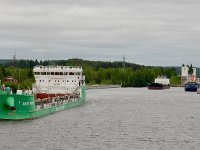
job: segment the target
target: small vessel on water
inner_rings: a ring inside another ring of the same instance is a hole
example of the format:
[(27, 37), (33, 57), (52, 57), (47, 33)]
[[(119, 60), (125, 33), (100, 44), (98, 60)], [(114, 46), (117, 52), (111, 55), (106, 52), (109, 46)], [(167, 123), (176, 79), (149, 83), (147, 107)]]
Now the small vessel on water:
[(199, 84), (195, 82), (186, 82), (185, 85), (185, 91), (187, 91), (196, 92), (199, 86)]
[(148, 85), (148, 89), (153, 90), (158, 90), (169, 89), (170, 87), (170, 82), (168, 78), (164, 76), (159, 76), (155, 79), (154, 83), (151, 83)]
[(197, 83), (196, 78), (196, 76), (192, 75), (188, 75), (187, 80), (185, 83), (184, 87), (185, 89), (185, 91), (196, 92), (199, 86), (199, 83)]
[(36, 82), (33, 86), (33, 91), (29, 90), (25, 91), (19, 90), (15, 93), (8, 87), (3, 87), (0, 91), (0, 119), (9, 119), (14, 120), (27, 119), (31, 119), (57, 112), (58, 111), (74, 107), (79, 106), (84, 104), (86, 100), (85, 87), (85, 78), (82, 74), (82, 67), (78, 66), (34, 66), (33, 70)]

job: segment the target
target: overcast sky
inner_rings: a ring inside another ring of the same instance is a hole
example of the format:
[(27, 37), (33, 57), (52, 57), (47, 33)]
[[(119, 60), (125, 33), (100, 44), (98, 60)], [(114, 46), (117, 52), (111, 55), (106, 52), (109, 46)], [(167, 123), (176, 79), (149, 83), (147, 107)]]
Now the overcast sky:
[(0, 59), (12, 58), (15, 52), (18, 59), (40, 59), (44, 60), (51, 59), (60, 59), (79, 58), (91, 60), (121, 61), (124, 54), (128, 62), (142, 64), (146, 65), (179, 66), (183, 63), (188, 64), (193, 63), (194, 66), (200, 67), (200, 0), (0, 0)]

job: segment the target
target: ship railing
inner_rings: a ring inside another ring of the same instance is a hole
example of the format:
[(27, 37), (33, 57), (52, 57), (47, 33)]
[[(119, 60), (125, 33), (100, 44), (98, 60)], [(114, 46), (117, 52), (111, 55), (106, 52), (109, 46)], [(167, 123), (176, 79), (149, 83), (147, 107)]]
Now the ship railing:
[(82, 66), (60, 66), (56, 65), (58, 66), (53, 65), (45, 66), (41, 65), (38, 65), (34, 66), (34, 69), (38, 68), (43, 69), (56, 68), (58, 68), (65, 69), (63, 68), (70, 69), (74, 68), (78, 69), (82, 69)]
[(49, 107), (60, 105), (66, 103), (72, 102), (76, 100), (79, 100), (80, 96), (80, 94), (76, 93), (71, 93), (69, 94), (69, 93), (63, 96), (50, 97), (46, 98), (40, 99), (35, 100), (35, 104), (37, 109), (43, 109)]

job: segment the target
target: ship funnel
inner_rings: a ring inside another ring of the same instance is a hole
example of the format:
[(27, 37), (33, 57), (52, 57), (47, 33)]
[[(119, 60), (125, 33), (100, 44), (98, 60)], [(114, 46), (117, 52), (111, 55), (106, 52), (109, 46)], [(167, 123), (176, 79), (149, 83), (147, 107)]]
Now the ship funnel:
[(12, 97), (8, 97), (5, 102), (5, 105), (11, 110), (15, 110), (16, 108), (14, 106), (14, 98)]

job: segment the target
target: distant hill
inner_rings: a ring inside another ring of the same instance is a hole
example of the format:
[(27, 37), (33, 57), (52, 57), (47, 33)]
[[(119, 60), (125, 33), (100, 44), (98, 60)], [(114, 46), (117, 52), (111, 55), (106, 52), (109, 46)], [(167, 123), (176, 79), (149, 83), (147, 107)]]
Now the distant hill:
[[(26, 60), (20, 59), (22, 60), (16, 60), (14, 65), (13, 60), (0, 60), (0, 64), (5, 66), (6, 67), (13, 66), (23, 68), (31, 68), (36, 65), (63, 65), (76, 66), (91, 67), (96, 69), (103, 68), (119, 68), (123, 66), (123, 62), (117, 62), (99, 61), (81, 60), (83, 59), (72, 58), (74, 59), (62, 60), (50, 60), (38, 61), (37, 59), (35, 60)], [(145, 66), (132, 63), (130, 63), (126, 62), (125, 65), (127, 67), (131, 67), (137, 70), (138, 69), (141, 67), (145, 67)]]
[[(37, 59), (35, 60), (16, 60), (16, 67), (26, 68), (29, 67), (31, 68), (36, 65), (79, 65), (85, 67), (91, 67), (96, 69), (101, 68), (118, 68), (123, 66), (123, 62), (119, 61), (114, 62), (102, 61), (98, 61), (84, 60), (76, 58), (72, 58), (74, 59), (62, 60), (50, 60), (38, 61)], [(176, 71), (178, 76), (179, 75), (181, 74), (181, 66), (169, 66), (165, 67), (161, 66), (146, 66), (133, 63), (126, 62), (125, 65), (127, 67), (131, 67), (137, 70), (138, 69), (142, 67), (150, 67), (154, 68), (161, 67), (165, 69), (174, 68)], [(6, 66), (6, 67), (11, 66), (13, 65), (13, 61), (10, 59), (0, 59), (0, 64)], [(197, 68), (197, 75), (200, 75), (200, 68)]]

